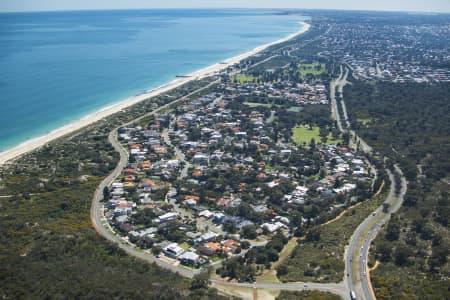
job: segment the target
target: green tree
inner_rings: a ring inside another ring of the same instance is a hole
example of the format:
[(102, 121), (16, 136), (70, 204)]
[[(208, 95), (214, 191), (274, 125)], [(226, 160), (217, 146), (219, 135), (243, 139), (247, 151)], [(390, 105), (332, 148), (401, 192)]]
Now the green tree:
[(256, 226), (252, 225), (247, 225), (242, 228), (242, 236), (247, 239), (255, 239), (257, 236), (256, 230)]

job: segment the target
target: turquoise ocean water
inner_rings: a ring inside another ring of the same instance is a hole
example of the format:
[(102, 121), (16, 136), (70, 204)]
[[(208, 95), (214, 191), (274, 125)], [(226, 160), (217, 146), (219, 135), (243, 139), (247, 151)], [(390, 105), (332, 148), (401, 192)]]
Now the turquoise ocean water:
[(296, 32), (300, 29), (301, 16), (284, 15), (272, 10), (131, 10), (127, 11), (89, 11), (67, 12), (15, 13), (0, 14), (0, 152), (33, 138), (42, 135), (118, 101), (174, 80), (177, 74), (186, 74)]

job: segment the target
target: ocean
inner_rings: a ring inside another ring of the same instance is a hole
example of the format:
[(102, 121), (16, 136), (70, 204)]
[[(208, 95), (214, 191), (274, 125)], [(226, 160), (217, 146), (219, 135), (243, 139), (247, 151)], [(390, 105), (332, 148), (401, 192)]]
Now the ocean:
[(282, 38), (299, 30), (302, 17), (298, 15), (289, 15), (273, 10), (155, 10), (89, 11), (22, 13), (4, 13), (0, 15), (0, 152), (13, 147), (31, 138), (43, 135), (57, 128), (77, 120), (86, 115), (131, 96), (172, 81), (176, 75), (186, 74), (252, 49), (256, 47)]

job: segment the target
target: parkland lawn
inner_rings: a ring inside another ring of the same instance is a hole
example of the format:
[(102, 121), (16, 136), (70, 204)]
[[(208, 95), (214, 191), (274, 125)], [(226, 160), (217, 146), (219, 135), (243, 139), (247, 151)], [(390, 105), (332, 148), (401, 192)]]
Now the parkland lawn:
[(243, 83), (254, 82), (256, 79), (256, 77), (250, 75), (242, 74), (237, 74), (233, 76), (232, 77), (231, 79), (233, 83), (235, 81), (242, 84)]
[[(317, 143), (321, 143), (320, 131), (319, 127), (315, 126), (310, 129), (309, 127), (302, 126), (298, 126), (293, 128), (293, 133), (292, 137), (295, 143), (299, 145), (308, 144), (310, 143), (312, 139), (314, 139), (316, 144)], [(331, 133), (327, 134), (327, 139), (326, 144), (328, 145), (342, 143), (342, 140), (338, 138), (339, 139), (334, 139)]]
[(298, 65), (299, 70), (302, 77), (303, 78), (307, 76), (309, 74), (316, 76), (321, 74), (325, 72), (326, 70), (325, 64), (318, 63), (314, 63), (310, 64), (303, 63)]

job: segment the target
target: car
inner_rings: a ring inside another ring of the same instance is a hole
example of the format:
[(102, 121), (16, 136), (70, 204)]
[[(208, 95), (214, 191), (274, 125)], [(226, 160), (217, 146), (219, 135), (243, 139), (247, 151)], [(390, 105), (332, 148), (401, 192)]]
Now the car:
[(307, 288), (309, 286), (305, 284), (304, 287), (305, 288)]

